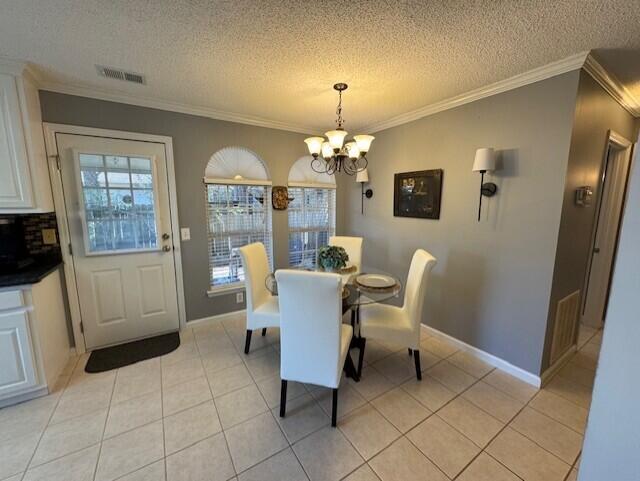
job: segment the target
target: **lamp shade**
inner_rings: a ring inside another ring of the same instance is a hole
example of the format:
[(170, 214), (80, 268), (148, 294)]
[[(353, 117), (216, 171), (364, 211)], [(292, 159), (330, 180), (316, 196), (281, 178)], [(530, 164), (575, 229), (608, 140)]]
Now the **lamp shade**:
[(357, 146), (356, 142), (351, 142), (345, 143), (345, 147), (347, 151), (349, 158), (354, 159), (358, 159), (360, 155), (360, 152)]
[(369, 150), (371, 144), (375, 137), (370, 135), (355, 135), (354, 138), (357, 144), (359, 151), (366, 154)]
[(325, 133), (331, 146), (335, 150), (339, 150), (343, 147), (344, 140), (347, 135), (347, 132), (343, 130), (333, 130)]
[(473, 166), (472, 171), (477, 172), (481, 172), (483, 171), (490, 172), (495, 170), (496, 163), (494, 149), (492, 148), (481, 148), (477, 149)]
[(331, 158), (333, 154), (333, 150), (331, 144), (326, 141), (322, 143), (321, 147), (322, 157), (326, 159), (327, 159)]
[(357, 172), (356, 178), (356, 182), (359, 183), (365, 183), (369, 182), (368, 170), (364, 168), (364, 170)]
[(322, 137), (309, 137), (303, 141), (307, 144), (310, 155), (319, 155), (321, 151), (321, 146), (325, 139)]

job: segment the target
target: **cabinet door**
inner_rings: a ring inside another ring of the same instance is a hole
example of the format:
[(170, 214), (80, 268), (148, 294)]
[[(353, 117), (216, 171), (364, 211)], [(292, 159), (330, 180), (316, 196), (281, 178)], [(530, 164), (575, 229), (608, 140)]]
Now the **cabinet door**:
[(37, 381), (35, 362), (30, 338), (28, 314), (24, 311), (0, 314), (0, 398), (15, 392), (25, 390), (36, 385)]
[(0, 208), (27, 208), (34, 207), (25, 137), (15, 76), (0, 73), (0, 173)]

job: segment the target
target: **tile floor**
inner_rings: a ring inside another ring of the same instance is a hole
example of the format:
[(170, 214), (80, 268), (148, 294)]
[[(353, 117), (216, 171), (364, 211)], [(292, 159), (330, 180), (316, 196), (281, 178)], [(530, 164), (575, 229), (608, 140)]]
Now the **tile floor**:
[(84, 374), (85, 355), (70, 363), (53, 395), (0, 410), (0, 480), (129, 481), (228, 481), (380, 480), (471, 481), (575, 481), (602, 333), (586, 328), (580, 333), (579, 351), (545, 389), (539, 391), (449, 344), (445, 339), (422, 333), (423, 381), (415, 381), (412, 360), (404, 348), (368, 341), (362, 382), (344, 381), (340, 391), (338, 430), (330, 428), (331, 391), (313, 386), (290, 383), (287, 418), (279, 419), (279, 350), (277, 329), (270, 329), (266, 338), (254, 334), (250, 356), (243, 355), (244, 321), (240, 318), (221, 323), (201, 326), (183, 331), (181, 348), (168, 355), (111, 372), (99, 374)]

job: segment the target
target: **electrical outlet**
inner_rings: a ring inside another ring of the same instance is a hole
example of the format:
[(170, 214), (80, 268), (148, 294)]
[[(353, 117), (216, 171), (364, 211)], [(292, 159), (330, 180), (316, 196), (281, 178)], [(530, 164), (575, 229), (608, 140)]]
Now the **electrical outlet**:
[(56, 244), (57, 242), (56, 229), (42, 229), (42, 235), (43, 243), (49, 245)]
[(244, 302), (244, 292), (237, 292), (236, 295), (236, 303), (238, 303), (239, 304)]
[(190, 228), (186, 227), (187, 228), (181, 228), (180, 231), (181, 235), (181, 239), (182, 241), (186, 241), (190, 240)]

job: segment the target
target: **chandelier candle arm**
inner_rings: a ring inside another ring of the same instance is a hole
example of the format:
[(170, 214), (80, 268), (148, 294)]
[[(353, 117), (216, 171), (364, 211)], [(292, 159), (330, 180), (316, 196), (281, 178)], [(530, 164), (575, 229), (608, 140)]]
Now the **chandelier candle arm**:
[[(348, 134), (343, 128), (344, 120), (342, 116), (342, 93), (349, 87), (344, 83), (336, 83), (333, 88), (339, 93), (339, 102), (336, 110), (337, 118), (337, 129), (325, 132), (326, 139), (320, 136), (308, 138), (304, 140), (313, 159), (311, 165), (314, 171), (331, 175), (337, 172), (344, 172), (349, 175), (354, 175), (366, 169), (368, 164), (366, 156), (370, 149), (374, 136), (368, 135), (355, 135), (352, 141), (344, 142)], [(324, 162), (319, 159), (321, 155)]]

